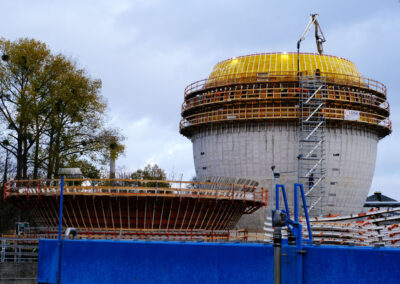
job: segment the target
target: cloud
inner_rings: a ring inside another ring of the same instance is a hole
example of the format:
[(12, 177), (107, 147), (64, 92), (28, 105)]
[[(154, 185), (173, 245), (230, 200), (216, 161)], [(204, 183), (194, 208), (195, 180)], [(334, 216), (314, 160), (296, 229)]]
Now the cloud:
[(185, 179), (189, 179), (193, 177), (194, 173), (192, 157), (192, 147), (190, 142), (185, 138), (176, 134), (178, 129), (168, 125), (149, 117), (144, 117), (135, 121), (129, 122), (125, 122), (115, 119), (114, 122), (122, 126), (127, 137), (126, 146), (126, 155), (117, 160), (117, 164), (128, 165), (129, 170), (134, 171), (149, 164), (157, 164), (164, 169), (170, 174), (177, 176), (183, 175)]
[[(397, 1), (293, 1), (227, 1), (186, 1), (182, 0), (166, 1), (154, 0), (76, 1), (5, 1), (2, 5), (3, 14), (0, 20), (4, 37), (14, 39), (21, 37), (32, 37), (46, 42), (53, 51), (63, 53), (73, 58), (93, 76), (103, 80), (103, 93), (109, 104), (109, 118), (111, 123), (122, 129), (127, 137), (127, 151), (125, 156), (118, 160), (118, 164), (134, 170), (152, 161), (167, 170), (183, 173), (187, 179), (194, 174), (191, 142), (179, 134), (178, 129), (184, 87), (190, 83), (207, 77), (214, 64), (223, 59), (245, 54), (276, 51), (295, 51), (296, 43), (308, 20), (308, 15), (312, 12), (320, 13), (320, 23), (327, 39), (324, 50), (328, 53), (348, 58), (355, 62), (363, 75), (382, 81), (388, 88), (388, 95), (391, 106), (394, 133), (380, 142), (375, 176), (372, 190), (379, 189), (400, 199), (397, 190), (399, 183), (395, 177), (400, 175), (400, 167), (396, 164), (400, 157), (398, 128), (400, 108), (398, 70), (400, 63), (398, 54), (400, 23), (398, 12), (400, 5)], [(316, 52), (312, 31), (302, 45), (302, 52)]]

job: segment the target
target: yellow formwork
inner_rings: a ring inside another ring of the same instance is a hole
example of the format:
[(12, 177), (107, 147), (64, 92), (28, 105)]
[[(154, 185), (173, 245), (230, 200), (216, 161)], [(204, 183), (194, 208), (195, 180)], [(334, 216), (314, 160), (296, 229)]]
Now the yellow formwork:
[[(242, 56), (233, 58), (217, 63), (214, 67), (208, 79), (214, 79), (218, 77), (235, 78), (244, 73), (284, 73), (286, 72), (296, 74), (297, 72), (297, 53), (268, 53)], [(313, 74), (318, 68), (322, 73), (327, 73), (329, 74), (324, 76), (339, 78), (343, 76), (339, 76), (342, 75), (359, 77), (361, 76), (355, 64), (348, 60), (335, 56), (304, 53), (300, 53), (300, 71), (304, 73)]]

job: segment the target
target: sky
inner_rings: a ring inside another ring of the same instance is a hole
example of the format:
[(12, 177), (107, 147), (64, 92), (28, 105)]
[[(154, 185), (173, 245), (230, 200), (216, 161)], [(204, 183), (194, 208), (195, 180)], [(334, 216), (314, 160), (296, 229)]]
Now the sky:
[[(325, 53), (346, 58), (354, 62), (362, 75), (382, 82), (387, 86), (390, 105), (393, 133), (379, 142), (375, 174), (370, 192), (379, 191), (400, 201), (400, 77), (397, 69), (400, 65), (400, 0), (368, 1), (265, 1), (204, 0), (200, 1), (182, 0), (139, 0), (135, 1), (119, 0), (56, 1), (2, 0), (1, 36), (13, 40), (23, 37), (33, 38), (45, 42), (54, 53), (62, 53), (75, 61), (94, 78), (100, 78), (103, 83), (102, 94), (108, 102), (107, 122), (121, 129), (126, 137), (126, 153), (117, 162), (119, 169), (132, 171), (151, 163), (158, 163), (172, 178), (189, 179), (195, 176), (191, 142), (179, 134), (180, 111), (185, 87), (192, 82), (206, 78), (215, 64), (222, 60), (236, 56), (262, 52), (295, 51), (297, 41), (304, 29), (311, 13), (319, 13), (319, 21), (327, 41), (324, 46)], [(315, 42), (311, 33), (302, 45), (302, 52), (316, 52)]]

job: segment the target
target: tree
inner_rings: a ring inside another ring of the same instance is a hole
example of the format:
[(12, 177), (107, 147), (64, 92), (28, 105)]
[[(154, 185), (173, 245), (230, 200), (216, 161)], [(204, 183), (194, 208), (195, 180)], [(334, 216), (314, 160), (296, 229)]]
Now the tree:
[[(131, 178), (137, 180), (166, 180), (166, 174), (164, 170), (160, 168), (157, 164), (152, 165), (148, 164), (143, 170), (139, 169), (135, 172), (131, 174)], [(169, 188), (170, 184), (166, 182), (144, 182), (140, 184), (147, 187), (165, 187)]]
[(101, 146), (98, 142), (98, 135), (102, 134), (103, 115), (105, 106), (98, 94), (101, 84), (98, 80), (92, 81), (84, 76), (83, 71), (72, 68), (67, 75), (64, 75), (57, 88), (57, 94), (53, 107), (54, 110), (49, 120), (49, 126), (46, 130), (45, 134), (47, 138), (47, 148), (48, 157), (44, 157), (48, 165), (47, 172), (47, 177), (51, 178), (66, 161), (68, 156), (75, 154), (83, 155), (92, 153), (100, 150)]
[(100, 79), (91, 79), (83, 69), (79, 69), (75, 63), (60, 54), (52, 54), (45, 44), (36, 40), (23, 38), (13, 42), (4, 39), (0, 39), (0, 50), (2, 54), (0, 64), (0, 119), (3, 129), (3, 137), (0, 141), (0, 146), (9, 151), (16, 158), (16, 179), (26, 179), (29, 175), (36, 179), (40, 174), (45, 174), (49, 178), (56, 176), (59, 168), (63, 166), (67, 166), (71, 155), (85, 156), (89, 158), (95, 157), (103, 152), (104, 144), (100, 141), (103, 134), (103, 116), (106, 105), (100, 95), (101, 83)]
[(101, 149), (101, 154), (100, 158), (102, 163), (105, 164), (108, 162), (110, 163), (110, 171), (109, 178), (115, 178), (115, 162), (118, 157), (124, 152), (125, 146), (121, 143), (126, 138), (120, 134), (118, 130), (109, 128), (104, 130), (97, 138), (97, 142), (99, 145), (99, 149)]
[[(106, 105), (100, 94), (101, 84), (100, 79), (91, 79), (84, 69), (78, 68), (76, 63), (61, 54), (53, 54), (44, 43), (33, 39), (22, 38), (15, 41), (0, 39), (0, 147), (8, 158), (0, 165), (3, 169), (3, 182), (11, 175), (17, 179), (37, 178), (44, 176), (50, 179), (56, 177), (60, 167), (79, 167), (87, 178), (97, 178), (101, 175), (98, 166), (105, 164), (106, 152), (110, 152), (110, 135), (115, 138), (119, 145), (115, 151), (115, 157), (122, 153), (124, 149), (119, 131), (114, 129), (105, 129), (103, 119)], [(6, 229), (15, 218), (26, 219), (23, 215), (9, 204), (0, 201), (0, 230)]]
[(3, 54), (1, 58), (0, 71), (0, 111), (2, 118), (6, 125), (6, 129), (11, 132), (9, 137), (13, 138), (15, 143), (11, 143), (8, 139), (4, 139), (1, 145), (15, 156), (17, 160), (17, 177), (20, 178), (27, 176), (22, 173), (27, 169), (28, 150), (32, 147), (35, 140), (33, 136), (35, 113), (37, 118), (37, 122), (36, 126), (41, 130), (44, 124), (39, 122), (42, 118), (46, 119), (46, 115), (40, 115), (36, 112), (46, 108), (44, 103), (45, 99), (44, 92), (41, 92), (48, 86), (41, 86), (38, 81), (46, 81), (51, 82), (55, 78), (49, 74), (49, 76), (44, 75), (45, 70), (51, 69), (49, 59), (50, 53), (43, 44), (38, 42), (25, 40), (21, 41), (16, 44), (9, 41), (0, 40), (0, 49)]

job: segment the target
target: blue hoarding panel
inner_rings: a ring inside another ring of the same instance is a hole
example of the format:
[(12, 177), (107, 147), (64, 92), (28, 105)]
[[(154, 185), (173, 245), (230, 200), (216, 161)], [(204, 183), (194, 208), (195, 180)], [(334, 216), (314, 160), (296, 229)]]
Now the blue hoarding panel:
[[(134, 241), (64, 240), (62, 246), (61, 283), (225, 283), (273, 283), (273, 245), (228, 243), (215, 243)], [(327, 246), (304, 246), (305, 252), (303, 259), (303, 279), (305, 283), (400, 283), (400, 249), (385, 249)], [(41, 240), (39, 250), (38, 283), (55, 283), (57, 267), (57, 240)], [(283, 283), (297, 283), (297, 252), (295, 248), (284, 246), (282, 260), (282, 275)]]
[(400, 249), (359, 247), (322, 246), (320, 247), (307, 247), (307, 252), (304, 258), (306, 265), (304, 271), (304, 283), (375, 283), (400, 283)]
[[(240, 283), (262, 281), (266, 279), (273, 280), (273, 274), (272, 257), (272, 247), (259, 244), (242, 246), (238, 244), (200, 243), (125, 241), (70, 241), (64, 240), (62, 246), (61, 283), (211, 283)], [(44, 282), (48, 279), (55, 279), (57, 265), (50, 265), (48, 258), (52, 259), (57, 256), (55, 240), (41, 240), (38, 273), (38, 282)]]
[(39, 255), (38, 276), (38, 282), (49, 283), (56, 283), (56, 272), (58, 263), (57, 246), (57, 242), (54, 240), (39, 240)]

